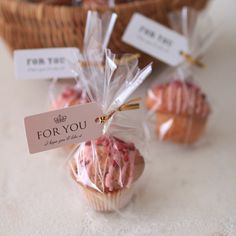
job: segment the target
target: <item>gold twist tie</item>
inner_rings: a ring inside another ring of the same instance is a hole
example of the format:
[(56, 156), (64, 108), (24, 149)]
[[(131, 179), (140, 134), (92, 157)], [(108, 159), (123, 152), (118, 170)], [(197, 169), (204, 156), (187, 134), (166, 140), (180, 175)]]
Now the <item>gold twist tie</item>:
[[(115, 59), (114, 62), (118, 65), (123, 65), (133, 60), (140, 58), (140, 54), (134, 54), (132, 55), (131, 55), (124, 57), (120, 59)], [(106, 65), (103, 63), (90, 62), (86, 61), (80, 61), (81, 66), (84, 67), (91, 67), (89, 66), (98, 67), (103, 67)]]
[(138, 53), (131, 55), (124, 57), (123, 57), (120, 59), (115, 59), (115, 63), (118, 63), (116, 64), (121, 65), (126, 64), (126, 63), (136, 59), (139, 59), (141, 55)]
[(186, 61), (190, 63), (191, 64), (195, 65), (201, 68), (204, 68), (205, 66), (206, 65), (199, 60), (200, 59), (194, 58), (189, 54), (183, 51), (180, 51), (180, 55), (184, 57)]
[(96, 119), (96, 122), (99, 122), (103, 124), (109, 120), (116, 112), (119, 112), (131, 110), (135, 110), (140, 108), (140, 104), (137, 102), (141, 100), (141, 98), (136, 98), (131, 100), (130, 100), (126, 103), (122, 105), (115, 110), (113, 111), (107, 115), (100, 117)]

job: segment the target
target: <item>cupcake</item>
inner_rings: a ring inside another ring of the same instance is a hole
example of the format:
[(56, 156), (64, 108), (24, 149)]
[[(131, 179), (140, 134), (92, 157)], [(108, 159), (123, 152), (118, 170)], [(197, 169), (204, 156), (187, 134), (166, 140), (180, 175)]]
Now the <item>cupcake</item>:
[(210, 107), (205, 95), (198, 86), (192, 83), (179, 80), (177, 80), (164, 84), (158, 85), (149, 91), (146, 100), (146, 105), (149, 110), (153, 111), (156, 115), (156, 131), (159, 137), (163, 140), (167, 140), (172, 141), (176, 143), (183, 143), (190, 144), (195, 143), (199, 139), (203, 132), (205, 128), (210, 112)]
[(102, 136), (94, 142), (88, 142), (80, 146), (72, 161), (70, 163), (70, 169), (72, 177), (79, 185), (90, 207), (98, 211), (107, 212), (125, 207), (131, 199), (133, 195), (133, 188), (134, 184), (142, 174), (144, 169), (144, 160), (133, 143), (127, 143), (113, 136)]
[(84, 92), (81, 89), (73, 87), (68, 87), (52, 102), (52, 106), (51, 108), (52, 110), (64, 108), (75, 105), (79, 104), (83, 104), (89, 102), (88, 98)]

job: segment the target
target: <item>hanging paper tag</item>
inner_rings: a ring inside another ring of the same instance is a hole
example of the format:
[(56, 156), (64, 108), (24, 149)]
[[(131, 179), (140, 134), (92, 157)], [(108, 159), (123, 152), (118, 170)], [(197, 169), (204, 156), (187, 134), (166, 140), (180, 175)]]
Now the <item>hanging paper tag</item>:
[(97, 103), (86, 103), (88, 104), (79, 105), (57, 110), (35, 115), (31, 116), (25, 118), (25, 127), (29, 150), (31, 154), (52, 149), (69, 144), (76, 144), (93, 139), (95, 139), (102, 135), (103, 125), (95, 121), (97, 118), (102, 116), (102, 111)]
[(49, 48), (45, 49), (36, 49), (18, 50), (14, 51), (14, 55), (15, 73), (17, 79), (39, 79), (60, 78), (69, 78), (74, 77), (73, 71), (72, 71), (68, 62), (73, 63), (77, 57), (80, 53), (79, 48)]
[(147, 54), (172, 66), (176, 66), (184, 61), (184, 58), (180, 54), (181, 51), (188, 52), (188, 43), (187, 39), (183, 36), (172, 30), (138, 13), (135, 13), (132, 18), (122, 38), (124, 42), (142, 51)]

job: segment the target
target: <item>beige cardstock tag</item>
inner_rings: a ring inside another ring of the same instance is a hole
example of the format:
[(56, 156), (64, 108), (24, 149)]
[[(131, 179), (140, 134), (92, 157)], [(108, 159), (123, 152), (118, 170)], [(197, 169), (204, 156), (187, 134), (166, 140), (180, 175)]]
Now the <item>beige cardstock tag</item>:
[(189, 52), (188, 43), (187, 38), (149, 18), (145, 16), (138, 13), (134, 13), (127, 27), (123, 36), (122, 35), (122, 40), (126, 43), (148, 54), (153, 57), (162, 61), (172, 66), (176, 66), (183, 62), (184, 62), (185, 58), (181, 55), (181, 51), (185, 52)]
[(16, 79), (21, 80), (30, 79), (28, 80), (37, 79), (42, 80), (52, 78), (62, 78), (64, 79), (73, 78), (74, 76), (73, 70), (71, 68), (70, 63), (74, 63), (76, 59), (80, 56), (80, 52), (78, 48), (69, 47), (71, 48), (55, 48), (33, 49), (22, 49), (14, 51), (14, 63)]
[(88, 104), (79, 105), (57, 110), (35, 115), (31, 116), (25, 118), (25, 127), (29, 150), (31, 154), (44, 151), (60, 147), (69, 144), (76, 144), (93, 139), (95, 139), (102, 135), (103, 126), (101, 123), (97, 123), (95, 119), (103, 115), (101, 110), (97, 103), (86, 103)]

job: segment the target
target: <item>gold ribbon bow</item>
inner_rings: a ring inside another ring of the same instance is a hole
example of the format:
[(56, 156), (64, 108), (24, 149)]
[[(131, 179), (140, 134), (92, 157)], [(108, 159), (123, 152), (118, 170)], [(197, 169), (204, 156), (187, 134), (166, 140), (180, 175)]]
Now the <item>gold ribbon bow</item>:
[(130, 100), (126, 103), (122, 105), (115, 110), (111, 112), (107, 115), (105, 115), (96, 119), (96, 122), (99, 122), (103, 124), (104, 123), (108, 121), (116, 112), (120, 112), (130, 110), (135, 110), (140, 108), (140, 104), (137, 102), (141, 100), (141, 98), (136, 98), (131, 100)]
[(183, 51), (180, 51), (180, 55), (184, 57), (186, 61), (190, 63), (191, 64), (195, 65), (201, 68), (204, 68), (205, 66), (206, 65), (199, 60), (200, 59), (194, 58), (189, 54)]

